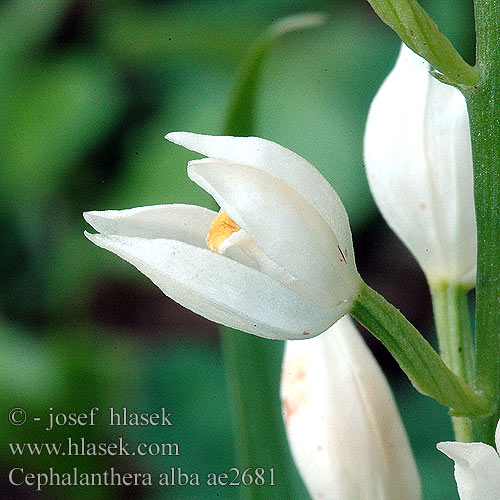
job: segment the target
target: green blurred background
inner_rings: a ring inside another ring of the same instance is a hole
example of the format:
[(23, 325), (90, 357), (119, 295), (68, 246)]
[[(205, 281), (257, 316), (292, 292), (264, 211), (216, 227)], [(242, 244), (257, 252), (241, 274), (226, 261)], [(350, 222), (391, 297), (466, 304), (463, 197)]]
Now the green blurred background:
[[(256, 37), (275, 20), (292, 13), (318, 11), (330, 15), (326, 25), (284, 37), (267, 58), (258, 93), (256, 135), (276, 141), (309, 159), (327, 178), (343, 198), (352, 222), (358, 264), (362, 276), (396, 305), (432, 339), (430, 303), (423, 277), (413, 260), (380, 219), (367, 188), (362, 161), (362, 134), (370, 100), (395, 61), (399, 45), (396, 35), (382, 24), (363, 0), (178, 1), (19, 0), (0, 2), (0, 103), (1, 199), (0, 224), (0, 434), (1, 438), (0, 487), (1, 498), (74, 499), (237, 499), (235, 487), (57, 488), (39, 491), (10, 485), (6, 476), (13, 466), (35, 471), (50, 468), (96, 472), (113, 466), (116, 470), (158, 473), (174, 466), (195, 472), (226, 471), (235, 464), (231, 420), (217, 326), (174, 304), (131, 266), (85, 240), (82, 212), (176, 202), (211, 205), (210, 197), (187, 179), (185, 165), (194, 155), (165, 141), (164, 134), (175, 130), (220, 134), (239, 67)], [(367, 338), (393, 385), (416, 455), (427, 500), (457, 499), (451, 462), (435, 450), (435, 443), (452, 437), (445, 409), (414, 392), (380, 345)], [(48, 407), (64, 412), (87, 412), (93, 407), (123, 407), (140, 412), (166, 408), (176, 416), (174, 428), (101, 426), (45, 431), (39, 423), (11, 426), (6, 418), (11, 407), (24, 407), (29, 417), (46, 415)], [(132, 442), (178, 442), (180, 457), (13, 457), (6, 443), (56, 441), (83, 435), (90, 441), (116, 440), (120, 436)], [(469, 62), (473, 53), (472, 8), (459, 0), (422, 1)]]

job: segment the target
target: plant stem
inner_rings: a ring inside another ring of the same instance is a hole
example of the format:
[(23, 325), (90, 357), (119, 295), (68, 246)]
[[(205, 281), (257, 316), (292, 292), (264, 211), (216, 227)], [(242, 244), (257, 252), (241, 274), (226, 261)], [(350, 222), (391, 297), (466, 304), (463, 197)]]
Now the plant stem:
[(453, 46), (447, 37), (442, 33), (417, 0), (367, 0), (380, 18), (398, 34), (401, 39), (407, 46), (427, 60), (432, 66), (443, 74), (446, 81), (457, 84), (474, 85), (478, 79), (478, 75), (475, 69), (466, 63)]
[(417, 390), (424, 394), (432, 397), (442, 404), (451, 408), (454, 415), (465, 416), (483, 414), (487, 412), (489, 408), (488, 402), (480, 395), (476, 393), (460, 378), (449, 369), (430, 345), (407, 319), (402, 315), (400, 311), (367, 285), (362, 283), (359, 295), (356, 299), (351, 312), (371, 333), (383, 343), (401, 367)]
[(279, 382), (283, 343), (260, 338), (222, 326), (222, 343), (227, 377), (234, 418), (234, 426), (237, 444), (238, 467), (241, 472), (250, 467), (254, 473), (255, 468), (274, 469), (274, 487), (267, 480), (265, 485), (251, 485), (240, 488), (241, 500), (259, 500), (263, 498), (276, 498), (291, 499), (295, 498), (292, 478), (297, 476), (296, 472), (292, 472), (293, 467), (284, 429), (279, 398)]
[(470, 120), (475, 182), (475, 192), (478, 238), (477, 287), (476, 300), (476, 374), (475, 387), (492, 401), (492, 411), (488, 416), (472, 419), (472, 436), (474, 440), (493, 444), (495, 428), (500, 412), (500, 6), (500, 5), (500, 0), (474, 0), (477, 48), (476, 63), (480, 78), (476, 85), (462, 89), (467, 101)]
[[(470, 384), (474, 378), (474, 349), (467, 298), (467, 289), (460, 285), (443, 282), (439, 284), (431, 286), (433, 309), (441, 357), (447, 366), (457, 375)], [(456, 441), (471, 442), (470, 420), (465, 417), (452, 417)]]

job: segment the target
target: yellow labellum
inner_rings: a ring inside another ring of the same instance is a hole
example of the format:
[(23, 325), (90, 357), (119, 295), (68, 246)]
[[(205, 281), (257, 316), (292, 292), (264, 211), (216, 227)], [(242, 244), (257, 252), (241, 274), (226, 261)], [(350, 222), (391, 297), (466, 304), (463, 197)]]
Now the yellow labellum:
[(206, 242), (209, 249), (218, 253), (219, 246), (233, 233), (241, 229), (241, 228), (231, 219), (225, 211), (221, 211), (217, 217), (212, 222), (206, 237)]

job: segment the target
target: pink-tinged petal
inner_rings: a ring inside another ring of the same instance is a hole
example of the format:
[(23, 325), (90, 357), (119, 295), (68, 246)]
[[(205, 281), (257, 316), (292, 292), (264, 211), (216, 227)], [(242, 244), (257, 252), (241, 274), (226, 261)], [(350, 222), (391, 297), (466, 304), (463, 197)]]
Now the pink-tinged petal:
[(295, 461), (312, 498), (316, 500), (421, 500), (419, 476), (409, 443), (393, 397), (385, 377), (350, 318), (346, 315), (322, 335), (310, 340), (287, 342), (283, 366), (281, 392), (287, 434)]

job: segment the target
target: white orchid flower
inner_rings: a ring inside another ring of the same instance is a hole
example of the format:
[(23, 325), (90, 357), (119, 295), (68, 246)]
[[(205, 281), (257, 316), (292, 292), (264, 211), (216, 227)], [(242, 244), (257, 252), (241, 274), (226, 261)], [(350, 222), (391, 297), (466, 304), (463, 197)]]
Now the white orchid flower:
[(495, 433), (496, 451), (493, 447), (481, 442), (470, 443), (454, 442), (442, 442), (437, 444), (437, 448), (442, 452), (455, 461), (455, 474), (460, 500), (500, 500), (500, 420)]
[(320, 334), (349, 311), (360, 287), (360, 278), (355, 266), (351, 233), (346, 212), (337, 194), (320, 173), (309, 163), (298, 155), (275, 143), (255, 137), (208, 136), (181, 132), (167, 134), (166, 139), (209, 157), (188, 162), (188, 176), (211, 195), (221, 207), (220, 213), (196, 206), (174, 204), (144, 207), (118, 211), (86, 212), (83, 217), (101, 234), (86, 234), (91, 241), (125, 259), (146, 275), (167, 295), (184, 306), (213, 321), (259, 336), (275, 339), (299, 339)]
[(471, 144), (468, 117), (465, 100), (459, 90), (440, 82), (429, 74), (430, 65), (403, 44), (395, 66), (380, 88), (371, 105), (367, 122), (364, 143), (365, 164), (371, 192), (381, 212), (388, 224), (408, 247), (424, 271), (430, 284), (445, 282), (474, 286), (476, 269), (476, 232)]
[(286, 429), (294, 460), (313, 500), (421, 500), (420, 480), (409, 442), (389, 386), (379, 366), (350, 318), (345, 316), (320, 337), (300, 342), (291, 341), (286, 343), (282, 375), (281, 393)]

